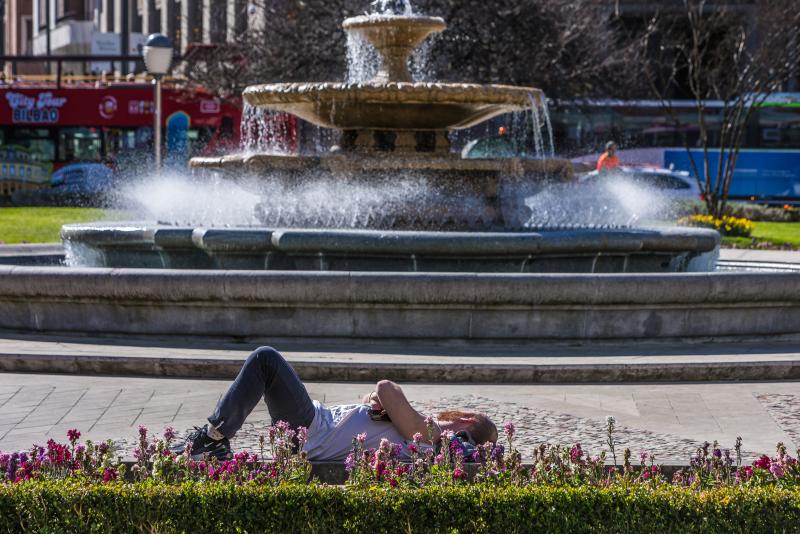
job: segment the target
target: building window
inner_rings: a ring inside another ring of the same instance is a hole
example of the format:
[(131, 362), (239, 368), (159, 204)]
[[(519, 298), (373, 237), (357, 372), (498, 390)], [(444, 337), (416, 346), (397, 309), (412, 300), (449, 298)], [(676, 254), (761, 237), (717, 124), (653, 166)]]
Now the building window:
[(84, 5), (84, 0), (57, 0), (56, 9), (56, 19), (58, 21), (69, 18), (76, 19), (83, 19), (85, 14)]

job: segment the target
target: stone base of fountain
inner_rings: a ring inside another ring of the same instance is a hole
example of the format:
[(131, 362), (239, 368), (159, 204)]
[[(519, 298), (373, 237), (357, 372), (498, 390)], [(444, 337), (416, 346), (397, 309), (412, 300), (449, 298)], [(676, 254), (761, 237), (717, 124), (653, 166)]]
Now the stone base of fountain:
[(433, 232), (244, 228), (200, 228), (163, 226), (133, 223), (90, 224), (66, 225), (62, 231), (71, 264), (90, 267), (134, 267), (141, 268), (312, 271), (543, 273), (658, 273), (713, 270), (719, 243), (719, 234), (709, 230), (685, 228), (648, 229), (566, 228), (540, 232)]

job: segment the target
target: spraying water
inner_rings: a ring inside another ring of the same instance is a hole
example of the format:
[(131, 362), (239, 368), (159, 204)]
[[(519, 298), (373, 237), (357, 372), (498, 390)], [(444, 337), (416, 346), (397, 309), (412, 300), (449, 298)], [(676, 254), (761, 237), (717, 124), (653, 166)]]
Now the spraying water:
[(372, 45), (358, 35), (352, 34), (347, 34), (347, 51), (346, 55), (347, 69), (347, 74), (346, 81), (349, 83), (363, 83), (368, 81), (374, 77), (378, 71), (379, 61), (378, 54)]
[(295, 134), (288, 124), (286, 115), (250, 105), (245, 103), (242, 111), (241, 128), (241, 145), (245, 152), (251, 153), (272, 154), (276, 155), (292, 153), (291, 142)]
[(412, 16), (414, 13), (410, 0), (376, 0), (371, 3), (371, 5), (374, 9), (373, 14)]
[(119, 189), (119, 197), (116, 203), (119, 207), (134, 213), (137, 219), (155, 221), (168, 225), (249, 226), (258, 223), (254, 217), (254, 209), (260, 199), (257, 194), (217, 176), (205, 176), (201, 179), (177, 172), (133, 180)]

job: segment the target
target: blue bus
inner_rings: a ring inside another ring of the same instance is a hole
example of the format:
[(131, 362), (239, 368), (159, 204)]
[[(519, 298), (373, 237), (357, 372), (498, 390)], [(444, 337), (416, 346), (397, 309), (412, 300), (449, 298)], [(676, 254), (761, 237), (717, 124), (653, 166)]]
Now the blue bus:
[[(670, 103), (679, 120), (678, 125), (660, 101), (636, 100), (583, 100), (554, 102), (550, 110), (557, 150), (560, 155), (591, 163), (603, 149), (606, 142), (612, 139), (618, 143), (623, 164), (647, 164), (693, 172), (689, 154), (685, 148), (685, 142), (691, 147), (699, 146), (699, 129), (694, 101), (674, 101)], [(800, 93), (777, 93), (753, 110), (735, 169), (730, 191), (730, 199), (777, 204), (800, 204)], [(722, 102), (708, 101), (706, 115), (712, 147), (719, 145)], [(693, 148), (690, 153), (701, 173), (703, 168), (702, 150)], [(711, 163), (716, 166), (718, 152), (712, 152)]]

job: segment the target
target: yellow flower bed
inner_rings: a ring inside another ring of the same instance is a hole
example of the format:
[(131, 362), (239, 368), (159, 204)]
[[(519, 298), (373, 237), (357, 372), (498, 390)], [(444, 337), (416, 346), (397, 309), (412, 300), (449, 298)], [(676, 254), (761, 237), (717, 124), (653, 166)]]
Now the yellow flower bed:
[(753, 229), (753, 223), (748, 219), (729, 216), (725, 216), (718, 218), (711, 215), (698, 215), (700, 214), (682, 218), (677, 223), (681, 225), (699, 227), (712, 228), (718, 231), (723, 235), (727, 236), (742, 237), (749, 237)]

